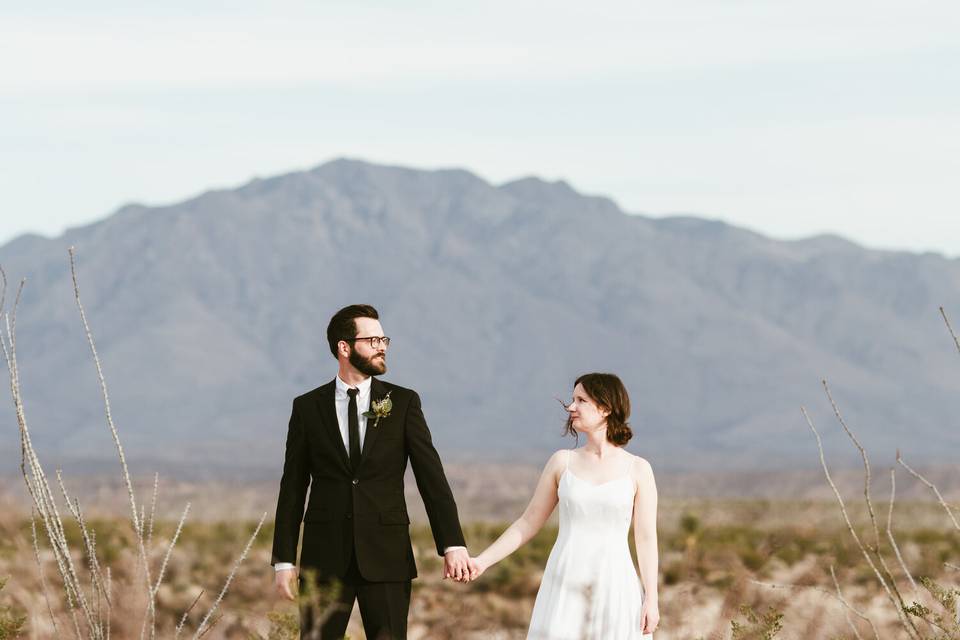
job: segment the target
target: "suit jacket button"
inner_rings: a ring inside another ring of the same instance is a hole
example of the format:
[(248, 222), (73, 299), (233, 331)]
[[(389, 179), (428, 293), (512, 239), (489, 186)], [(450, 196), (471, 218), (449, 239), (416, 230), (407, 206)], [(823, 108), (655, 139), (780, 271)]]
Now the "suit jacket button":
[(355, 478), (355, 479), (352, 480), (352, 484), (355, 485), (357, 485), (359, 482), (359, 480)]
[(352, 514), (347, 514), (346, 517), (348, 519), (352, 519)]

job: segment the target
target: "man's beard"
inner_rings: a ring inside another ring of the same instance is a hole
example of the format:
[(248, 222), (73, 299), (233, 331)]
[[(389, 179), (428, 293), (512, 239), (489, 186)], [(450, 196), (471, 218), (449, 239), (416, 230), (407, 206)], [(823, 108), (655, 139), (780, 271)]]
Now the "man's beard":
[(366, 375), (371, 376), (380, 375), (386, 372), (385, 354), (381, 360), (373, 360), (377, 356), (365, 357), (359, 354), (355, 349), (351, 348), (349, 358), (349, 362), (360, 372)]

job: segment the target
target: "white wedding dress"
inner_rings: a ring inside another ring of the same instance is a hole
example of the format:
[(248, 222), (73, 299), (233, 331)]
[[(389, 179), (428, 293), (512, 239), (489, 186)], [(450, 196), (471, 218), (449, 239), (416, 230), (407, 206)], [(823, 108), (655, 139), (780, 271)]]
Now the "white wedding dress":
[(558, 485), (559, 511), (559, 534), (549, 557), (535, 603), (527, 636), (528, 640), (652, 640), (652, 634), (641, 634), (640, 623), (642, 598), (641, 585), (628, 547), (628, 535), (633, 512), (635, 484), (629, 475), (597, 485), (577, 477), (569, 468), (570, 452), (567, 452), (567, 463)]

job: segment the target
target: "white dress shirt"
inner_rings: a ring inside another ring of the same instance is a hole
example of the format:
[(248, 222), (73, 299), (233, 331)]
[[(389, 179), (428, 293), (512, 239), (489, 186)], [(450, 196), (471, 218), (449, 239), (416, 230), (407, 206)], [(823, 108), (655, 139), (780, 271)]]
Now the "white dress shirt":
[[(337, 375), (335, 383), (334, 401), (339, 429), (344, 445), (345, 450), (349, 453), (349, 429), (348, 414), (349, 398), (347, 391), (351, 386), (346, 383)], [(367, 418), (362, 415), (369, 410), (371, 397), (371, 386), (372, 378), (368, 377), (356, 386), (358, 390), (357, 405), (359, 428), (360, 447), (362, 451), (367, 425)], [(274, 565), (276, 571), (295, 568), (292, 563), (279, 562)], [(453, 546), (445, 548), (444, 553), (458, 549), (465, 549), (466, 547)]]
[[(338, 375), (335, 382), (334, 400), (338, 424), (345, 449), (349, 453), (349, 427), (348, 414), (349, 398), (347, 391), (352, 387), (343, 381)], [(370, 409), (372, 377), (368, 377), (357, 385), (358, 393), (356, 400), (359, 424), (359, 444), (362, 451), (367, 425), (367, 418), (362, 415)]]

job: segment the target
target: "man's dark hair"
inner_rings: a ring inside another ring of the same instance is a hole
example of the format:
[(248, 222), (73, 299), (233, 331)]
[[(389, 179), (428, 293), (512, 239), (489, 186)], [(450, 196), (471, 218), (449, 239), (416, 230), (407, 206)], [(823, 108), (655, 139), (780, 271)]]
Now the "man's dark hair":
[(336, 359), (338, 355), (337, 345), (339, 341), (357, 337), (356, 318), (364, 317), (379, 320), (378, 311), (372, 306), (363, 304), (346, 306), (334, 314), (327, 327), (327, 337), (331, 353)]

